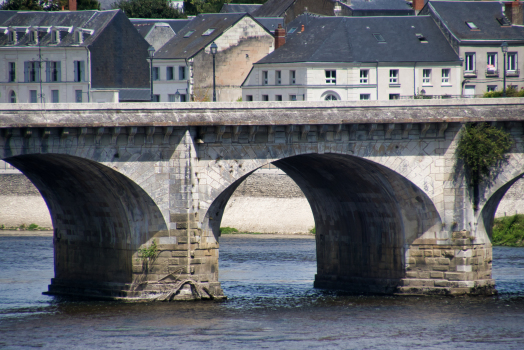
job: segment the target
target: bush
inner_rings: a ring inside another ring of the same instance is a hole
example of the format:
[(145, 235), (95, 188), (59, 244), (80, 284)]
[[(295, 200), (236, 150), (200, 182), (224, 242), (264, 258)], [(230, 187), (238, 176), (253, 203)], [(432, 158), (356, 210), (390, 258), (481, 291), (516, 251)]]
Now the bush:
[(223, 234), (231, 234), (240, 232), (235, 228), (227, 227), (221, 227), (220, 229), (220, 233)]
[[(519, 90), (515, 89), (513, 86), (509, 85), (506, 89), (506, 97), (524, 97), (524, 87)], [(502, 97), (503, 91), (495, 90), (497, 91), (488, 92), (484, 93), (483, 97), (486, 98), (495, 98)]]
[(39, 228), (40, 227), (36, 224), (33, 223), (29, 225), (28, 230), (38, 230)]
[(492, 242), (493, 245), (508, 246), (524, 246), (524, 214), (517, 214), (517, 215), (499, 218), (494, 219)]

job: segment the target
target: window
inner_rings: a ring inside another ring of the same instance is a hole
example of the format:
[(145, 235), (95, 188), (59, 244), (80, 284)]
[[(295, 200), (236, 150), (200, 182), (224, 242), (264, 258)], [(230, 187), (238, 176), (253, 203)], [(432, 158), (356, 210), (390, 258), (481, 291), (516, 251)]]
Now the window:
[(282, 100), (282, 95), (275, 95), (275, 101), (282, 101), (283, 99)]
[(467, 21), (466, 23), (469, 28), (473, 30), (478, 30), (478, 28), (475, 24), (474, 22)]
[(9, 62), (8, 65), (8, 82), (15, 82), (16, 78), (16, 63), (14, 62)]
[(13, 44), (17, 42), (17, 35), (16, 31), (9, 31), (8, 38), (9, 43)]
[(475, 70), (475, 53), (466, 53), (465, 56), (465, 71), (468, 72), (474, 72)]
[(400, 94), (389, 94), (389, 100), (396, 100), (400, 99)]
[(292, 101), (297, 101), (297, 96), (295, 95), (289, 95), (289, 100)]
[(269, 101), (269, 99), (268, 95), (262, 95), (262, 101)]
[(175, 94), (168, 94), (168, 101), (171, 102), (176, 102), (176, 98)]
[(156, 81), (160, 80), (160, 71), (159, 67), (153, 67), (152, 73), (152, 77), (154, 81)]
[(365, 69), (361, 69), (360, 72), (360, 84), (368, 84), (369, 72), (369, 70)]
[(77, 82), (81, 82), (85, 81), (85, 62), (83, 61), (74, 61), (74, 81)]
[(290, 73), (290, 84), (292, 85), (296, 84), (296, 72), (295, 70), (291, 70)]
[(186, 94), (180, 94), (180, 99), (179, 97), (180, 102), (187, 102), (187, 99)]
[(160, 95), (155, 94), (154, 96), (153, 94), (153, 102), (160, 102)]
[(185, 66), (179, 66), (179, 80), (184, 80), (186, 79), (186, 75), (185, 72), (186, 74)]
[(382, 35), (379, 33), (373, 33), (373, 35), (378, 42), (386, 42)]
[(450, 81), (449, 83), (450, 73), (450, 69), (442, 69), (442, 84), (447, 84), (449, 85)]
[(37, 103), (37, 90), (30, 90), (30, 103)]
[(370, 94), (360, 94), (360, 100), (370, 100)]
[(288, 30), (288, 34), (291, 34), (295, 32), (297, 28), (298, 27), (294, 27)]
[(399, 71), (395, 69), (391, 69), (390, 72), (390, 78), (389, 80), (390, 84), (398, 84), (398, 81)]
[(263, 71), (262, 73), (262, 77), (263, 85), (268, 85), (268, 71)]
[(54, 103), (59, 103), (59, 90), (51, 90), (51, 99), (52, 97), (51, 102)]
[(326, 101), (334, 101), (338, 100), (336, 96), (332, 94), (328, 94), (325, 98)]
[(253, 101), (253, 96), (251, 95), (246, 95), (246, 101)]
[(487, 88), (487, 92), (493, 92), (497, 90), (497, 85), (488, 85)]
[(35, 62), (27, 61), (25, 62), (24, 63), (24, 81), (27, 82), (39, 82), (40, 80), (40, 67), (38, 62)]
[(423, 85), (429, 85), (431, 82), (431, 69), (423, 69), (423, 77), (422, 81)]
[(75, 42), (79, 44), (83, 43), (83, 35), (81, 31), (77, 31), (75, 34)]
[(275, 74), (275, 81), (276, 85), (281, 85), (281, 71), (276, 71)]
[(507, 53), (507, 71), (510, 71), (515, 72), (517, 69), (517, 53), (515, 52), (510, 52), (512, 53)]
[(189, 30), (184, 36), (184, 38), (187, 38), (191, 36), (195, 31), (196, 30)]
[(166, 67), (166, 80), (173, 80), (174, 78), (174, 71), (173, 67)]
[(207, 36), (213, 33), (216, 30), (213, 28), (209, 28), (211, 29), (207, 29), (202, 35), (203, 36)]
[(336, 70), (325, 70), (326, 84), (336, 84)]
[(17, 102), (16, 99), (16, 93), (13, 91), (11, 91), (10, 96), (10, 101), (8, 102), (12, 103), (16, 103)]
[(38, 36), (36, 31), (31, 30), (29, 33), (29, 42), (35, 44), (39, 41), (37, 41)]
[(51, 33), (51, 42), (55, 44), (59, 43), (60, 41), (60, 32), (56, 30), (53, 30)]
[(488, 53), (487, 56), (487, 73), (490, 74), (495, 74), (495, 73), (497, 70), (497, 53)]
[(76, 103), (82, 103), (82, 90), (75, 90), (75, 99)]
[(46, 62), (46, 81), (49, 82), (60, 82), (61, 80), (61, 62)]

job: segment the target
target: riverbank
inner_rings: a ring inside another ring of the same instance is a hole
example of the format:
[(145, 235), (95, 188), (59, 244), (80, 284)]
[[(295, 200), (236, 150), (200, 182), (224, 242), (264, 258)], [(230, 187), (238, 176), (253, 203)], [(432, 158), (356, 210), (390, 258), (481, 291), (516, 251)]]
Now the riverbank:
[(496, 246), (524, 247), (524, 214), (519, 214), (515, 215), (497, 218), (494, 221), (492, 243), (495, 247)]
[(6, 230), (0, 230), (0, 236), (12, 236), (33, 237), (51, 237), (53, 236), (53, 232), (52, 230), (48, 231), (26, 231)]

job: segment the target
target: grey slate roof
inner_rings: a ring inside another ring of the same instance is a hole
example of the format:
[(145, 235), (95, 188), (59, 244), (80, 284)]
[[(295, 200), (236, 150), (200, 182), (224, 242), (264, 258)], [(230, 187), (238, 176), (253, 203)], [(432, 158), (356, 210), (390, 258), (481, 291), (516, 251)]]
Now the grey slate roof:
[[(518, 40), (524, 40), (524, 27), (513, 26), (509, 27), (503, 27), (497, 19), (503, 17), (502, 6), (498, 1), (429, 1), (426, 5), (422, 12), (432, 8), (434, 12), (457, 39), (461, 41), (480, 40), (495, 40), (499, 41)], [(465, 22), (470, 21), (477, 26), (479, 30), (471, 30)]]
[[(11, 11), (0, 11), (0, 19), (4, 19), (0, 22), (0, 26), (5, 27), (13, 26), (17, 27), (27, 27), (34, 26), (45, 27), (52, 26), (77, 27), (94, 30), (94, 34), (84, 36), (84, 41), (80, 44), (75, 43), (73, 33), (61, 32), (61, 40), (59, 44), (55, 44), (52, 46), (88, 46), (95, 41), (102, 31), (107, 26), (120, 10), (112, 10), (108, 11), (61, 11), (53, 12), (31, 11), (16, 11), (12, 16), (5, 16), (4, 12), (13, 12)], [(9, 44), (8, 39), (8, 35), (0, 34), (0, 46), (27, 46), (29, 41), (29, 35), (20, 36), (16, 45)], [(51, 43), (51, 33), (46, 33), (40, 40), (40, 45), (44, 46)]]
[[(328, 62), (450, 62), (461, 61), (433, 20), (430, 16), (368, 17), (314, 17), (310, 15), (306, 22), (306, 15), (301, 15), (287, 26), (288, 30), (297, 27), (296, 33), (287, 34), (286, 44), (256, 63)], [(372, 34), (380, 34), (385, 39), (385, 43), (380, 43)], [(422, 43), (416, 34), (421, 34), (427, 39), (428, 43)], [(305, 26), (304, 32), (300, 33), (301, 24)]]
[(283, 16), (286, 10), (292, 5), (295, 0), (269, 0), (256, 10), (250, 14), (254, 17), (279, 17)]
[(220, 13), (251, 13), (257, 9), (262, 5), (258, 4), (229, 4), (225, 3), (222, 7)]
[(284, 22), (283, 17), (257, 17), (259, 18), (255, 18), (264, 28), (273, 34), (274, 34), (275, 29), (279, 26), (277, 25), (280, 24), (284, 27)]
[(131, 22), (143, 37), (145, 37), (153, 27), (155, 23), (165, 23), (169, 24), (175, 33), (177, 33), (190, 22), (194, 17), (186, 19), (130, 19)]
[(405, 0), (371, 0), (373, 1), (367, 0), (351, 0), (351, 5), (346, 5), (348, 4), (341, 3), (342, 6), (347, 6), (354, 10), (410, 10), (411, 8)]
[[(191, 58), (219, 37), (222, 33), (235, 24), (244, 17), (249, 15), (244, 13), (226, 14), (201, 14), (197, 16), (183, 28), (180, 32), (157, 51), (154, 56), (156, 58), (171, 58), (186, 59)], [(205, 36), (201, 35), (207, 30), (212, 28), (216, 29), (209, 35)], [(188, 38), (184, 37), (190, 30), (195, 30)]]
[(139, 88), (135, 89), (119, 89), (119, 100), (122, 101), (150, 101), (151, 99), (151, 93), (149, 88), (145, 89), (142, 89)]

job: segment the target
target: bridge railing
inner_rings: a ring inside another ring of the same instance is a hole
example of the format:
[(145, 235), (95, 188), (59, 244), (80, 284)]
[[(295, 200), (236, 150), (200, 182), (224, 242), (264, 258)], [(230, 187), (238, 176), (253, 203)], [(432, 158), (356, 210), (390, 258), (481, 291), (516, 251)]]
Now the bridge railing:
[(426, 99), (454, 99), (475, 98), (483, 98), (485, 94), (465, 95), (423, 95), (419, 94), (421, 95), (408, 95), (400, 96), (400, 99), (405, 100)]

